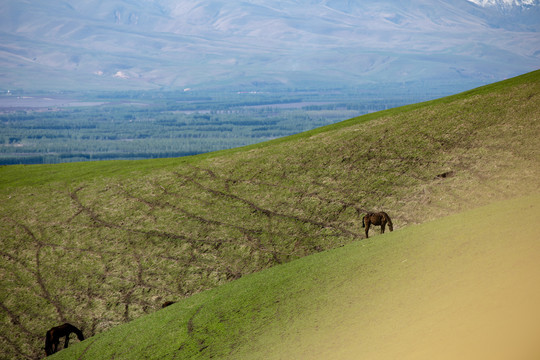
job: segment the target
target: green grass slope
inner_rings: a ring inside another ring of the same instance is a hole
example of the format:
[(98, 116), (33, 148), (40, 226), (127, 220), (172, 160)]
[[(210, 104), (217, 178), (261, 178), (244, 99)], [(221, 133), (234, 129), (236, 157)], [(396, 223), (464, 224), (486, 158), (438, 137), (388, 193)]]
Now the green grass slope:
[(0, 236), (2, 240), (0, 276), (0, 357), (34, 359), (43, 356), (43, 335), (51, 327), (67, 321), (81, 328), (88, 337), (157, 310), (164, 301), (182, 299), (258, 271), (308, 255), (363, 239), (360, 214), (368, 210), (385, 210), (390, 214), (397, 229), (439, 218), (495, 201), (540, 191), (540, 70), (526, 75), (443, 99), (367, 115), (306, 133), (244, 148), (186, 158), (172, 159), (0, 167)]
[(540, 274), (540, 195), (495, 203), (470, 211), (310, 256), (254, 274), (212, 290), (191, 297), (169, 307), (96, 336), (57, 354), (54, 359), (356, 359), (531, 359), (540, 357), (540, 344), (536, 341), (540, 330), (539, 288)]

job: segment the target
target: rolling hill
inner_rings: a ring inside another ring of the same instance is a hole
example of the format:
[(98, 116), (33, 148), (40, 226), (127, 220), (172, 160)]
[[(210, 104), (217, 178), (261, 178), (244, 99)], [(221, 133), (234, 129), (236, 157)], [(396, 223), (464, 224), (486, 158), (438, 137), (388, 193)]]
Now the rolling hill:
[[(3, 319), (0, 330), (3, 358), (41, 358), (45, 330), (66, 321), (81, 327), (87, 337), (102, 334), (94, 339), (106, 339), (104, 331), (136, 319), (146, 322), (144, 314), (155, 313), (151, 319), (166, 312), (156, 312), (164, 301), (185, 299), (175, 308), (187, 324), (191, 316), (180, 309), (216, 293), (197, 294), (254, 273), (329, 249), (348, 249), (375, 246), (383, 252), (395, 252), (386, 239), (405, 234), (410, 225), (425, 223), (497, 201), (539, 193), (540, 70), (535, 72), (446, 98), (375, 113), (297, 135), (243, 148), (185, 158), (137, 161), (121, 161), (0, 167), (0, 234), (3, 243), (0, 303)], [(369, 210), (385, 210), (390, 214), (398, 232), (364, 241), (359, 215)], [(247, 288), (230, 300), (257, 305), (257, 293)], [(511, 208), (510, 226), (500, 230), (521, 235), (530, 224), (515, 224), (515, 212)], [(212, 352), (211, 335), (203, 343), (176, 344), (188, 351), (206, 346)], [(445, 253), (448, 249), (444, 235), (432, 252)], [(225, 331), (226, 317), (211, 324), (215, 332)], [(425, 261), (418, 266), (428, 275), (437, 264)], [(474, 225), (469, 222), (462, 230), (450, 220), (444, 220), (464, 233)], [(377, 266), (367, 253), (362, 253), (367, 266)], [(147, 344), (143, 334), (155, 331), (140, 328), (140, 343)], [(283, 319), (296, 318), (284, 308)], [(491, 221), (484, 217), (480, 225), (493, 226)], [(501, 270), (511, 267), (504, 257)], [(503, 250), (508, 236), (498, 240)], [(518, 203), (518, 209), (527, 209), (528, 203)], [(248, 330), (238, 327), (239, 338)], [(199, 314), (208, 314), (203, 306)]]
[[(540, 215), (540, 195), (498, 202), (463, 213), (310, 256), (251, 275), (213, 290), (196, 295), (170, 307), (108, 331), (59, 353), (54, 359), (294, 359), (471, 359), (537, 359), (540, 353), (537, 337), (540, 330), (540, 291), (537, 285), (540, 278), (540, 227), (537, 220)], [(506, 222), (527, 224), (515, 229)]]

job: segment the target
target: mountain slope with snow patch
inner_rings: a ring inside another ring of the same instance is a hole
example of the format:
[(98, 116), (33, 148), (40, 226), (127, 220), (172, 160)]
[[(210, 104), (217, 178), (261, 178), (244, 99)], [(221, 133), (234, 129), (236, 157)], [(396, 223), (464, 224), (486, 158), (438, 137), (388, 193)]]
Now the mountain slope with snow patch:
[[(291, 88), (356, 86), (367, 83), (395, 83), (414, 82), (425, 84), (466, 81), (479, 85), (540, 68), (539, 6), (529, 6), (524, 10), (502, 15), (481, 0), (415, 0), (404, 2), (395, 0), (352, 2), (329, 0), (313, 1), (307, 0), (274, 2), (269, 0), (238, 1), (156, 0), (82, 0), (75, 3), (53, 0), (44, 3), (7, 0), (0, 3), (0, 72), (4, 88), (65, 89), (75, 87), (111, 88), (245, 87), (256, 83)], [(521, 0), (522, 5), (533, 0)]]

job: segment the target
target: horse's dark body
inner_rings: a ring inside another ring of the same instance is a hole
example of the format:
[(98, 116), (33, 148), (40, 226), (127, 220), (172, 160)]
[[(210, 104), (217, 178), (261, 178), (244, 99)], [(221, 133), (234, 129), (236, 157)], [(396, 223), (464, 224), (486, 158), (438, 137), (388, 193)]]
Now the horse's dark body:
[(368, 239), (368, 232), (371, 225), (381, 226), (381, 234), (383, 234), (385, 230), (385, 227), (388, 223), (389, 230), (393, 232), (393, 225), (391, 220), (387, 213), (383, 212), (378, 212), (376, 213), (369, 213), (364, 216), (363, 219), (362, 227), (365, 227), (365, 234)]
[(69, 343), (69, 337), (71, 333), (75, 333), (80, 341), (84, 340), (83, 332), (76, 327), (68, 323), (64, 324), (56, 327), (51, 328), (46, 334), (45, 349), (47, 356), (51, 355), (57, 352), (60, 338), (65, 336), (65, 341), (64, 348), (67, 348)]

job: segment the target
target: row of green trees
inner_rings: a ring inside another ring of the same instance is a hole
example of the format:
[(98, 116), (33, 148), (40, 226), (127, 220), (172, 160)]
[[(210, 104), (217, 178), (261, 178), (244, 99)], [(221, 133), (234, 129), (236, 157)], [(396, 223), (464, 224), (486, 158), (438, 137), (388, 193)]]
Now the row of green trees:
[(142, 102), (124, 101), (113, 101), (97, 106), (63, 108), (11, 110), (0, 113), (0, 164), (26, 164), (111, 159), (124, 159), (184, 156), (251, 144), (300, 132), (392, 106), (402, 105), (403, 101), (397, 100), (384, 102), (379, 99), (364, 99), (361, 103), (349, 96), (337, 98), (333, 95), (326, 102), (324, 97), (308, 94), (305, 100), (298, 97), (257, 94), (253, 96), (231, 94), (213, 98), (195, 97), (174, 101), (170, 97), (163, 99), (146, 99)]

